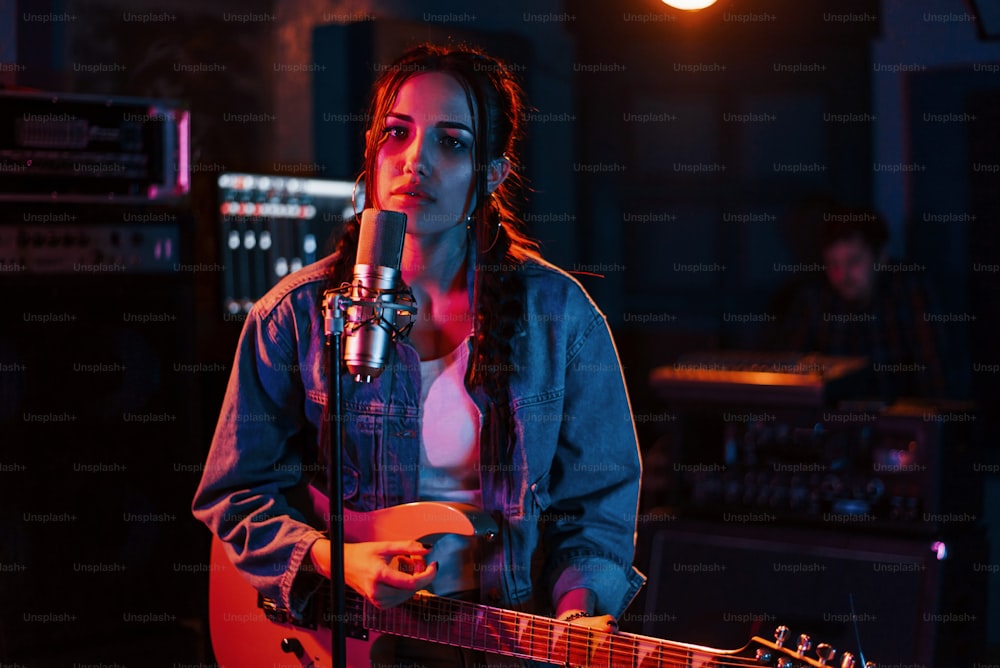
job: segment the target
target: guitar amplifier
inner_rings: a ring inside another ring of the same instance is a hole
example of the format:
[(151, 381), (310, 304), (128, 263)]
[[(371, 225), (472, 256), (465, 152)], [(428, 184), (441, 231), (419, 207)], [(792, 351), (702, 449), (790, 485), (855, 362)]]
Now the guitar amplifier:
[[(0, 589), (4, 602), (0, 615), (0, 657), (14, 665), (64, 665), (110, 663), (143, 633), (179, 636), (181, 620), (195, 617), (198, 600), (191, 593), (208, 574), (176, 569), (175, 564), (200, 564), (208, 544), (203, 529), (187, 517), (204, 447), (198, 440), (201, 379), (229, 371), (199, 363), (195, 356), (195, 276), (190, 259), (191, 214), (179, 208), (22, 204), (6, 204), (0, 217), (0, 288), (5, 296), (0, 322), (0, 425), (3, 445), (0, 515), (5, 532), (0, 544)], [(179, 657), (179, 647), (161, 647), (157, 657)], [(106, 638), (115, 638), (114, 650), (101, 649)]]
[(844, 651), (879, 665), (930, 668), (934, 666), (971, 667), (984, 658), (986, 608), (984, 596), (988, 550), (982, 535), (968, 535), (951, 540), (876, 536), (842, 531), (765, 526), (752, 522), (719, 524), (679, 519), (666, 509), (651, 510), (639, 524), (637, 564), (648, 576), (648, 584), (620, 621), (624, 630), (711, 646), (737, 646), (750, 636), (771, 637), (778, 626), (789, 628), (788, 644), (794, 646), (802, 632), (810, 637), (813, 647), (825, 642), (838, 650), (830, 665), (840, 666)]

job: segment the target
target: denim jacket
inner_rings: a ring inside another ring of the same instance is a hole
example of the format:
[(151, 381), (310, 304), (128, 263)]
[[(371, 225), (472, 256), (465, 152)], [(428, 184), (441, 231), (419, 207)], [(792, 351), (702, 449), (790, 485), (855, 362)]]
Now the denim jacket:
[[(480, 475), (484, 510), (499, 524), (499, 539), (483, 545), (479, 568), (482, 602), (549, 615), (563, 593), (581, 586), (596, 593), (596, 613), (621, 616), (645, 578), (632, 567), (641, 466), (633, 420), (616, 350), (604, 317), (575, 279), (541, 260), (525, 266), (526, 316), (512, 342), (510, 392), (516, 439), (509, 453), (493, 453), (486, 434), (482, 434)], [(321, 298), (333, 259), (328, 258), (289, 275), (254, 305), (245, 322), (212, 445), (193, 504), (193, 512), (226, 544), (229, 557), (254, 587), (297, 615), (320, 582), (306, 584), (300, 568), (325, 525), (313, 492), (325, 489), (325, 474), (317, 461), (320, 427), (328, 392)], [(342, 384), (343, 423), (343, 492), (345, 508), (365, 511), (416, 501), (421, 423), (419, 355), (409, 342), (398, 340), (386, 370), (369, 384), (358, 383), (345, 373)], [(487, 400), (479, 387), (469, 393), (482, 413)]]

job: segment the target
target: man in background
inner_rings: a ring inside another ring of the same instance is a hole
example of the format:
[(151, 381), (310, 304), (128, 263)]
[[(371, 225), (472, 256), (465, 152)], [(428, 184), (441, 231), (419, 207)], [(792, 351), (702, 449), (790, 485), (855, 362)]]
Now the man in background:
[(924, 267), (916, 263), (890, 262), (887, 256), (888, 227), (882, 217), (873, 211), (832, 206), (814, 212), (810, 223), (817, 224), (823, 274), (794, 287), (775, 309), (778, 316), (773, 345), (777, 349), (836, 355), (866, 356), (870, 361), (866, 395), (891, 403), (899, 397), (941, 398), (954, 394), (955, 388), (948, 378), (949, 348), (940, 315), (927, 284)]

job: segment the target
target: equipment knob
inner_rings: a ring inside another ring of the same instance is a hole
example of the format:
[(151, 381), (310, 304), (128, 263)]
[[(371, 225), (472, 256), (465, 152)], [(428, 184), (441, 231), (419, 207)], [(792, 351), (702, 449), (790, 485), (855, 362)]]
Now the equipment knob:
[(845, 652), (842, 657), (841, 668), (855, 668), (856, 662), (853, 655), (849, 652)]
[(788, 636), (789, 632), (788, 627), (784, 626), (779, 626), (775, 631), (775, 638), (777, 647), (782, 647)]
[(758, 648), (756, 652), (756, 658), (758, 662), (763, 665), (771, 664), (773, 656), (768, 650), (762, 648)]
[(828, 662), (834, 659), (836, 651), (833, 647), (825, 643), (820, 643), (816, 648), (816, 653), (819, 658), (819, 663), (826, 666)]
[(812, 645), (810, 637), (806, 634), (800, 634), (798, 642), (798, 653), (803, 654), (811, 649)]
[(777, 668), (796, 668), (796, 664), (790, 659), (786, 657), (778, 658), (777, 665), (776, 663)]

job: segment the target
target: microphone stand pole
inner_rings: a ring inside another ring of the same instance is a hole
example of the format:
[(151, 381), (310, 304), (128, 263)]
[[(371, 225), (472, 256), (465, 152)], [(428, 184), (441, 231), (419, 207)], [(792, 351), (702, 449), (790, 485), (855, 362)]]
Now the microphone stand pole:
[(333, 434), (328, 440), (327, 492), (329, 498), (330, 558), (330, 600), (333, 667), (346, 668), (345, 585), (343, 551), (344, 540), (343, 523), (342, 464), (342, 412), (340, 363), (343, 358), (344, 309), (349, 301), (339, 294), (328, 292), (324, 294), (324, 328), (326, 339), (328, 394), (327, 418), (329, 422), (327, 431)]

